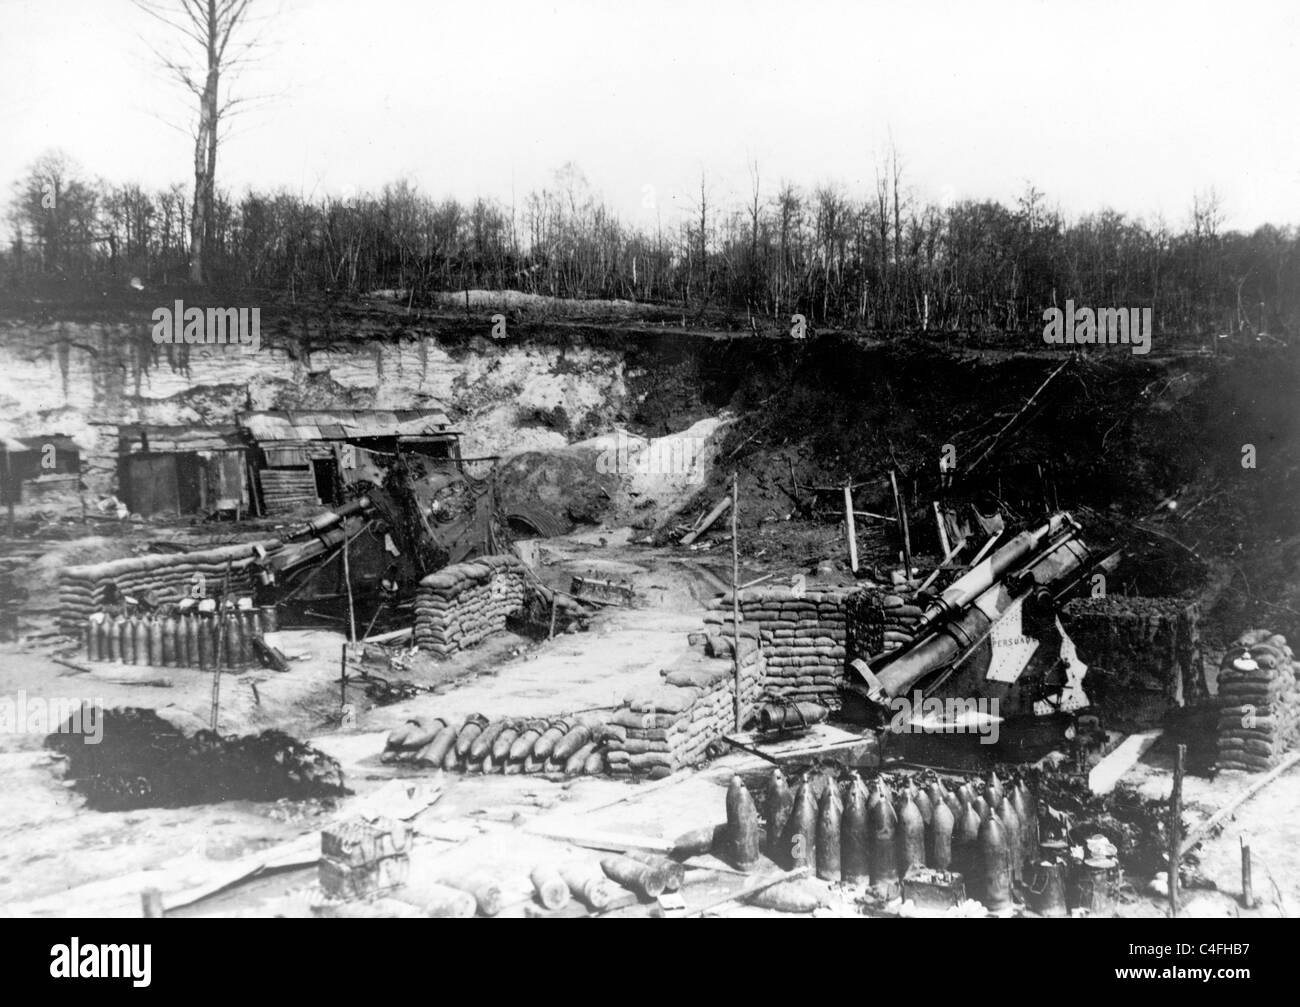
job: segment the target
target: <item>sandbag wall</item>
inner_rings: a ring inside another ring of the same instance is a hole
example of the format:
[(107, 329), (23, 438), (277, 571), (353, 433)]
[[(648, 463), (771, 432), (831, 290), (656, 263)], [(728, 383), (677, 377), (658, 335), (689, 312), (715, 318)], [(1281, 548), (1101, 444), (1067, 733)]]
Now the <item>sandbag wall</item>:
[[(787, 587), (765, 587), (740, 590), (741, 626), (756, 629), (764, 660), (763, 693), (776, 699), (815, 702), (834, 709), (840, 706), (840, 689), (845, 679), (846, 653), (845, 600), (851, 589), (845, 588), (799, 592)], [(711, 612), (705, 616), (706, 626), (728, 628), (732, 619), (732, 599), (729, 593), (710, 603)]]
[(860, 659), (868, 661), (899, 649), (911, 642), (924, 610), (914, 599), (914, 595), (900, 589), (889, 591), (878, 588), (864, 588), (853, 592), (845, 598), (846, 644), (848, 660)]
[(1158, 722), (1169, 707), (1208, 698), (1199, 633), (1199, 610), (1197, 604), (1181, 598), (1110, 595), (1075, 599), (1067, 603), (1061, 611), (1061, 624), (1077, 648), (1078, 656), (1092, 669), (1085, 682), (1090, 699), (1118, 723), (1143, 724)]
[[(1278, 766), (1287, 748), (1295, 743), (1300, 732), (1300, 694), (1296, 680), (1297, 666), (1285, 637), (1262, 630), (1251, 630), (1241, 636), (1230, 650), (1218, 678), (1219, 713), (1216, 766), (1221, 770), (1267, 771)], [(1232, 660), (1234, 652), (1239, 654), (1242, 647), (1249, 652), (1249, 660)]]
[[(704, 760), (708, 747), (735, 728), (735, 669), (733, 661), (733, 638), (729, 635), (708, 633), (691, 635), (692, 650), (669, 669), (662, 671), (660, 683), (628, 695), (609, 720), (606, 762), (610, 775), (639, 776), (657, 779)], [(749, 719), (759, 699), (766, 662), (753, 629), (744, 626), (740, 637), (741, 723)]]
[(423, 579), (417, 591), (415, 610), (414, 642), (422, 650), (444, 657), (473, 646), (492, 634), (504, 630), (508, 616), (522, 610), (525, 600), (525, 579), (523, 562), (513, 555), (493, 555), (447, 567)]
[(59, 575), (59, 623), (64, 632), (80, 634), (90, 615), (101, 610), (106, 602), (111, 584), (124, 594), (139, 597), (153, 591), (160, 603), (188, 597), (215, 596), (223, 589), (228, 563), (230, 568), (230, 589), (244, 593), (251, 591), (256, 571), (257, 546), (269, 554), (282, 546), (278, 539), (256, 543), (246, 543), (185, 553), (148, 555), (62, 569)]

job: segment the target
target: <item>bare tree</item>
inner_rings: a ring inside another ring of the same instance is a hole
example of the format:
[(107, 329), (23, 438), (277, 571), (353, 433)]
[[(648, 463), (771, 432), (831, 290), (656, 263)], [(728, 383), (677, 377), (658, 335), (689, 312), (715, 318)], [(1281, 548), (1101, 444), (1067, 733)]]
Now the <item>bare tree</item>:
[(199, 102), (199, 113), (195, 129), (194, 168), (195, 184), (190, 223), (190, 281), (203, 284), (205, 278), (204, 264), (214, 217), (215, 183), (219, 129), (224, 118), (245, 99), (221, 97), (222, 77), (246, 58), (254, 40), (241, 41), (230, 47), (238, 30), (246, 23), (252, 0), (134, 0), (138, 7), (183, 36), (187, 41), (185, 57), (178, 57), (155, 51), (165, 69)]

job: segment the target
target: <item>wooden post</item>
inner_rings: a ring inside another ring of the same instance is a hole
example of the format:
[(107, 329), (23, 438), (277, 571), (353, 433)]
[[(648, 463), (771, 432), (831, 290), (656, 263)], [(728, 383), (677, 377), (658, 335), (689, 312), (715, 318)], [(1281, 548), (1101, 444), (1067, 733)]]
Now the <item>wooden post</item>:
[(1186, 745), (1178, 744), (1176, 751), (1173, 782), (1170, 801), (1169, 846), (1169, 873), (1168, 886), (1171, 914), (1175, 919), (1178, 915), (1179, 881), (1178, 875), (1181, 858), (1181, 817), (1182, 791)]
[(742, 730), (740, 640), (739, 630), (740, 614), (739, 595), (740, 587), (738, 549), (738, 474), (733, 470), (733, 481), (731, 501), (731, 519), (733, 574), (732, 581), (733, 613), (733, 687), (734, 729), (738, 731)]
[(351, 642), (356, 644), (356, 624), (349, 564), (349, 547), (350, 539), (347, 533), (345, 517), (343, 527), (345, 537), (342, 548), (342, 565), (348, 604), (349, 626), (349, 633)]
[(12, 540), (15, 536), (15, 504), (14, 500), (17, 493), (17, 487), (13, 485), (10, 453), (7, 446), (4, 450), (4, 477), (3, 482), (7, 503), (7, 535)]
[(910, 583), (912, 577), (912, 567), (910, 537), (905, 506), (903, 499), (898, 487), (896, 472), (891, 468), (890, 473), (890, 480), (902, 539), (904, 570), (904, 584)]
[(1242, 892), (1242, 908), (1253, 909), (1259, 905), (1253, 893), (1251, 848), (1244, 833), (1240, 838), (1241, 850)]
[(856, 538), (856, 528), (851, 491), (851, 487), (846, 484), (844, 488), (846, 531), (848, 543), (850, 566), (852, 572), (856, 574), (858, 570), (858, 560)]
[(933, 502), (933, 507), (936, 519), (939, 538), (942, 552), (941, 555), (946, 557), (951, 551), (944, 520), (942, 514), (940, 504), (937, 500)]
[(552, 591), (550, 617), (548, 633), (548, 641), (553, 639), (556, 624), (557, 604), (558, 596)]
[(347, 652), (348, 644), (344, 642), (341, 646), (340, 694), (340, 711), (346, 706), (347, 661)]
[(222, 665), (226, 658), (227, 644), (227, 625), (222, 605), (218, 605), (216, 609), (217, 631), (217, 641), (214, 662), (210, 717), (210, 728), (214, 733), (218, 733), (221, 676), (222, 672)]
[(161, 891), (154, 886), (143, 890), (141, 894), (142, 908), (142, 914), (144, 918), (162, 918), (164, 914)]

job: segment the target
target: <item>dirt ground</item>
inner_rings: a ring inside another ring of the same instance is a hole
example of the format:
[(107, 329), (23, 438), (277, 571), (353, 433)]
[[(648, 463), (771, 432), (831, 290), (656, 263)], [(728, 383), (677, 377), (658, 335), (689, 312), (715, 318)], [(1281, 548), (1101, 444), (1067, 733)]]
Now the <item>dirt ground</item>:
[[(630, 579), (639, 587), (636, 607), (605, 609), (586, 632), (561, 634), (548, 642), (502, 633), (455, 661), (413, 662), (405, 677), (433, 690), (385, 707), (370, 702), (356, 679), (346, 689), (355, 718), (339, 723), (339, 659), (344, 637), (330, 632), (284, 632), (279, 645), (292, 658), (290, 671), (223, 676), (219, 722), (224, 733), (246, 733), (277, 725), (339, 760), (351, 795), (320, 801), (242, 802), (114, 812), (87, 811), (36, 733), (0, 734), (0, 912), (17, 916), (138, 915), (141, 890), (158, 887), (170, 914), (180, 916), (304, 916), (358, 911), (321, 906), (314, 864), (322, 827), (368, 806), (402, 807), (417, 832), (411, 872), (421, 879), (488, 868), (500, 879), (511, 906), (506, 915), (533, 914), (527, 873), (537, 864), (596, 863), (599, 853), (561, 838), (574, 832), (608, 832), (664, 840), (724, 820), (724, 789), (732, 774), (764, 768), (758, 758), (737, 752), (656, 785), (595, 778), (488, 777), (422, 772), (381, 763), (386, 732), (409, 718), (558, 713), (616, 705), (630, 688), (646, 682), (686, 647), (685, 634), (699, 628), (703, 605), (729, 577), (729, 557), (632, 545), (626, 531), (595, 530), (542, 544), (541, 577), (559, 587), (575, 572)], [(1189, 916), (1296, 915), (1300, 900), (1300, 771), (1275, 782), (1264, 801), (1252, 801), (1199, 850), (1199, 874), (1218, 889), (1196, 886), (1185, 892), (1184, 913)], [(104, 679), (113, 671), (97, 665), (89, 675), (55, 662), (71, 644), (37, 637), (47, 622), (37, 617), (24, 621), (28, 642), (0, 645), (0, 695), (79, 698), (112, 706), (175, 707), (206, 719), (212, 706), (210, 675), (166, 668), (167, 686), (124, 685)], [(709, 855), (690, 861), (688, 908), (701, 909), (752, 882)], [(1239, 776), (1188, 777), (1184, 788), (1188, 819), (1200, 820), (1250, 782)], [(1167, 797), (1171, 778), (1168, 746), (1157, 744), (1123, 780), (1153, 800)], [(1155, 917), (1166, 914), (1165, 898), (1144, 879), (1132, 879), (1121, 897), (1120, 916)], [(1259, 908), (1241, 910), (1239, 836), (1251, 836)], [(851, 889), (835, 889), (818, 915), (858, 915)], [(766, 912), (732, 903), (708, 910), (710, 915), (763, 916)], [(645, 915), (646, 905), (619, 907), (609, 915)], [(742, 580), (759, 576), (761, 559), (742, 568)]]

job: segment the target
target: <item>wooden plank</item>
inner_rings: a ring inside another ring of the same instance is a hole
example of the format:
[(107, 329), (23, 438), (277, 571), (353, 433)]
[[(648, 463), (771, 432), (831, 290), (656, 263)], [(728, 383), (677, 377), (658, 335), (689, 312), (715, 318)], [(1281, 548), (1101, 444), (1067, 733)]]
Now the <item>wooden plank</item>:
[(666, 854), (672, 851), (674, 841), (670, 839), (587, 828), (576, 821), (572, 823), (538, 820), (525, 825), (523, 830), (531, 834), (568, 843), (586, 848), (616, 852), (625, 852), (629, 850), (641, 850)]
[(791, 871), (765, 876), (742, 886), (737, 890), (726, 896), (690, 910), (685, 914), (686, 918), (698, 916), (732, 902), (742, 901), (784, 881), (794, 880), (807, 876), (811, 869), (806, 866)]
[(864, 741), (863, 737), (827, 724), (816, 724), (799, 736), (775, 741), (766, 741), (755, 731), (735, 732), (724, 736), (725, 740), (739, 748), (752, 751), (756, 754), (777, 755), (789, 755), (844, 744), (855, 744)]
[(1096, 794), (1110, 793), (1121, 778), (1127, 773), (1161, 736), (1164, 731), (1157, 729), (1152, 731), (1130, 735), (1091, 769), (1089, 776), (1089, 788)]
[(845, 510), (846, 529), (849, 551), (850, 568), (853, 573), (858, 572), (858, 559), (856, 535), (856, 529), (851, 490), (847, 484), (843, 489)]
[(688, 546), (695, 542), (697, 538), (711, 527), (714, 522), (732, 505), (732, 499), (730, 495), (721, 500), (705, 518), (698, 527), (687, 534), (680, 540), (679, 545)]

